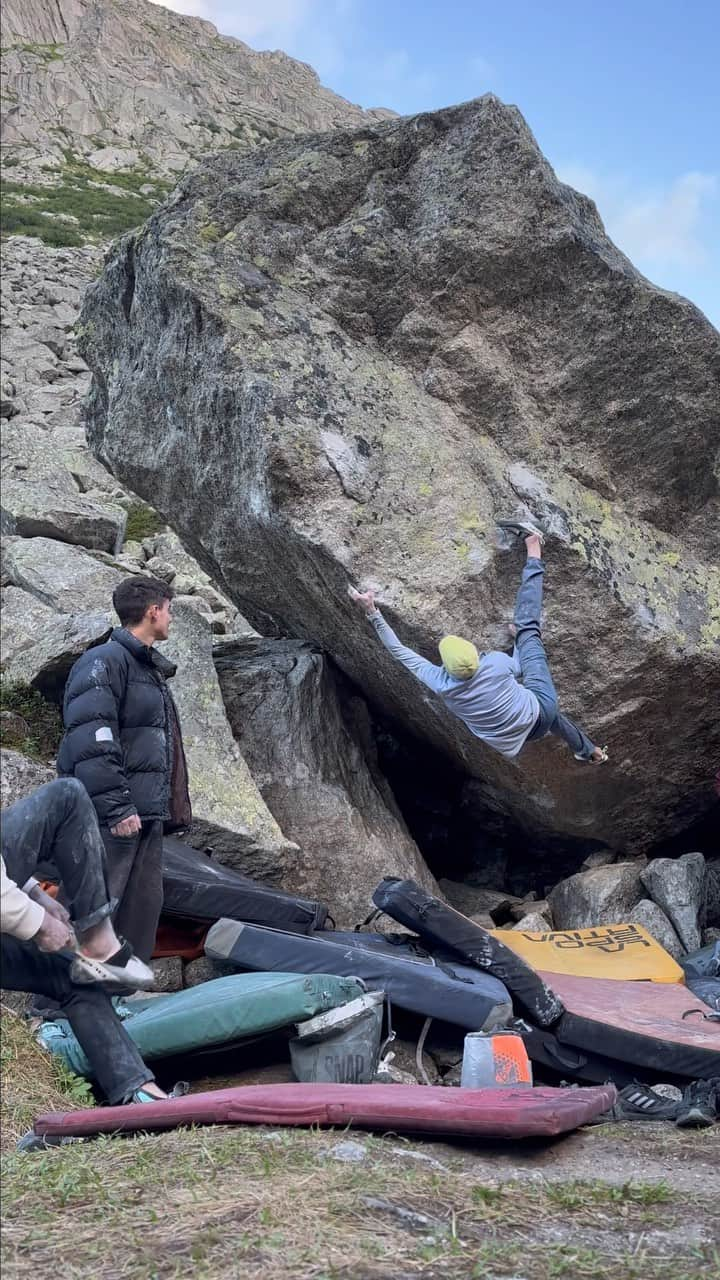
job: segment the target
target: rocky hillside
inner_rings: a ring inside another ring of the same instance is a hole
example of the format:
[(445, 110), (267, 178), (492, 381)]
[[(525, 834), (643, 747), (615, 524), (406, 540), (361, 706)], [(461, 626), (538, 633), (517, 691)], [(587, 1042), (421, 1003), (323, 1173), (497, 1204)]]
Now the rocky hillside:
[(137, 0), (5, 0), (3, 7), (3, 102), (5, 110), (6, 163), (16, 160), (46, 173), (47, 163), (64, 164), (69, 153), (102, 172), (131, 171), (154, 178), (177, 174), (210, 150), (252, 147), (269, 139), (305, 132), (357, 125), (388, 112), (367, 113), (323, 87), (313, 69), (279, 52), (256, 52), (238, 40), (220, 35), (210, 23)]

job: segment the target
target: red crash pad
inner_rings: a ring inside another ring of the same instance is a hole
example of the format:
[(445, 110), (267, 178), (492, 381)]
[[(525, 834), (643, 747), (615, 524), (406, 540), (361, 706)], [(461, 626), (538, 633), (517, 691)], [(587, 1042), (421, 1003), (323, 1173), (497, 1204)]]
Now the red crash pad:
[(624, 1063), (661, 1073), (693, 1079), (709, 1078), (720, 1075), (720, 1025), (703, 1019), (699, 1013), (682, 1016), (692, 1010), (711, 1011), (687, 987), (676, 984), (579, 977), (553, 973), (540, 973), (562, 1001), (566, 1012), (552, 1031), (561, 1042), (617, 1059)]
[(573, 1130), (611, 1108), (617, 1092), (612, 1085), (583, 1088), (486, 1089), (480, 1090), (411, 1085), (295, 1084), (244, 1086), (186, 1096), (171, 1101), (43, 1114), (34, 1123), (35, 1134), (80, 1136), (104, 1133), (159, 1130), (199, 1124), (263, 1124), (297, 1126), (319, 1125), (496, 1138), (548, 1137)]

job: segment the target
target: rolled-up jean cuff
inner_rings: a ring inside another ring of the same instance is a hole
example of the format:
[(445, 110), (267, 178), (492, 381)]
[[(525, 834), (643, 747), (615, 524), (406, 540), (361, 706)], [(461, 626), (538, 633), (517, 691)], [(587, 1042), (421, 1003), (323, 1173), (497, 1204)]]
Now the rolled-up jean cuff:
[(129, 1083), (125, 1083), (119, 1091), (113, 1091), (113, 1097), (108, 1093), (107, 1100), (109, 1105), (116, 1105), (130, 1103), (133, 1093), (146, 1084), (155, 1081), (155, 1077), (149, 1068), (142, 1073), (133, 1078)]
[(81, 934), (86, 932), (96, 926), (114, 913), (118, 905), (118, 899), (113, 898), (91, 913), (83, 917), (74, 919), (72, 923), (76, 932)]

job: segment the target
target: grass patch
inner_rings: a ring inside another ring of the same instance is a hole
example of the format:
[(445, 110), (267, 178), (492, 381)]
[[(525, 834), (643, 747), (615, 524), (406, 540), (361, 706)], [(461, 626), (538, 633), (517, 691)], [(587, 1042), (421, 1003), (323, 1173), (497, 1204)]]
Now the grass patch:
[(87, 1082), (70, 1073), (60, 1058), (53, 1057), (38, 1046), (23, 1018), (5, 1006), (0, 1006), (0, 1067), (2, 1086), (0, 1093), (0, 1137), (3, 1150), (12, 1149), (18, 1138), (30, 1128), (36, 1115), (45, 1110), (66, 1110), (93, 1105), (92, 1090)]
[(166, 529), (166, 523), (156, 510), (149, 505), (139, 501), (136, 501), (126, 505), (127, 514), (128, 516), (125, 537), (125, 541), (136, 541), (141, 542), (145, 538), (161, 532)]
[[(46, 241), (48, 233), (61, 231), (66, 237), (75, 236), (77, 244), (89, 239), (119, 234), (141, 224), (153, 212), (154, 204), (146, 198), (130, 194), (122, 196), (72, 180), (65, 179), (57, 185), (45, 186), (7, 182), (2, 185), (2, 228), (5, 233), (35, 234)], [(78, 221), (64, 225), (43, 215), (70, 215)]]
[(48, 63), (63, 58), (62, 46), (55, 43), (42, 43), (18, 42), (0, 49), (0, 53), (4, 55), (10, 52), (20, 52), (32, 54), (37, 57), (43, 62)]
[(50, 1267), (57, 1280), (92, 1278), (146, 1280), (184, 1276), (193, 1271), (205, 1279), (260, 1274), (266, 1280), (396, 1280), (398, 1276), (454, 1280), (485, 1280), (489, 1276), (607, 1280), (700, 1280), (718, 1259), (715, 1245), (682, 1244), (684, 1229), (702, 1219), (710, 1231), (717, 1230), (719, 1209), (710, 1191), (688, 1200), (680, 1195), (653, 1217), (646, 1204), (626, 1198), (621, 1217), (610, 1211), (597, 1183), (583, 1183), (588, 1193), (574, 1209), (559, 1206), (544, 1182), (506, 1181), (489, 1203), (476, 1196), (471, 1162), (451, 1155), (444, 1172), (402, 1158), (403, 1143), (362, 1134), (352, 1135), (367, 1149), (364, 1162), (347, 1166), (327, 1157), (346, 1134), (236, 1127), (192, 1130), (123, 1140), (106, 1138), (25, 1158), (10, 1156), (4, 1160), (4, 1261), (18, 1278)]
[[(171, 184), (154, 176), (145, 169), (123, 170), (110, 174), (99, 171), (77, 158), (72, 150), (65, 148), (64, 163), (60, 168), (46, 167), (58, 175), (58, 183), (46, 186), (6, 181), (2, 186), (2, 231), (6, 234), (21, 234), (34, 236), (53, 246), (74, 246), (123, 233), (138, 226), (148, 218), (162, 197), (171, 189)], [(157, 195), (151, 198), (141, 194), (141, 188), (149, 182), (157, 189)], [(106, 189), (110, 185), (124, 194)], [(75, 221), (62, 221), (67, 215)]]
[(1, 722), (2, 746), (17, 751), (38, 761), (47, 762), (56, 756), (63, 733), (62, 715), (59, 707), (49, 702), (36, 690), (25, 684), (0, 678), (0, 709), (3, 713)]

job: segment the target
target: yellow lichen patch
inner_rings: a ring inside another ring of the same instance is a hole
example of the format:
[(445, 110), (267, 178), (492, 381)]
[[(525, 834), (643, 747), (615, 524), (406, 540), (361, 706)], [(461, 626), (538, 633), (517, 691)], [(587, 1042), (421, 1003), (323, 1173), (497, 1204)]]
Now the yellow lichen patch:
[(221, 239), (222, 233), (215, 223), (208, 223), (199, 227), (198, 234), (199, 238), (204, 242), (213, 243)]
[(367, 154), (369, 148), (369, 144), (367, 140), (361, 140), (353, 143), (353, 150), (356, 155), (363, 156)]
[(418, 491), (421, 496), (426, 497), (430, 496), (432, 493), (432, 486), (427, 482), (422, 482), (419, 486)]

